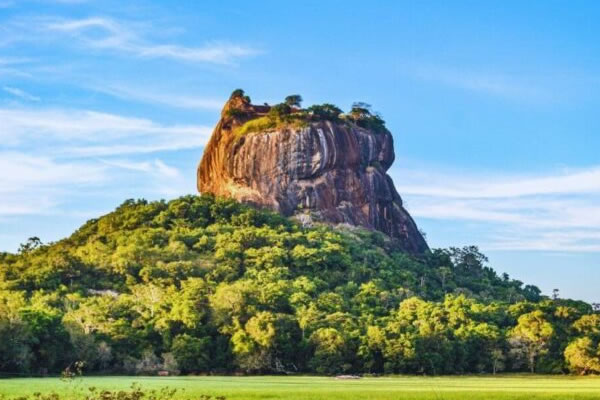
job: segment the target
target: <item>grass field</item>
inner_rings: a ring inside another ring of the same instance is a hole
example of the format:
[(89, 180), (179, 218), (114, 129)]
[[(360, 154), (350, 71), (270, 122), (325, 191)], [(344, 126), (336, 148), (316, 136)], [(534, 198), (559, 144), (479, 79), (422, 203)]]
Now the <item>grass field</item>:
[(547, 376), (451, 377), (397, 377), (365, 378), (358, 380), (340, 380), (324, 377), (282, 377), (267, 376), (263, 377), (87, 377), (65, 383), (57, 378), (22, 378), (0, 380), (0, 394), (9, 398), (31, 394), (37, 392), (48, 393), (53, 391), (61, 394), (63, 398), (76, 398), (78, 393), (84, 393), (88, 386), (111, 390), (128, 389), (133, 382), (138, 382), (144, 389), (158, 389), (166, 386), (179, 389), (177, 397), (183, 399), (197, 399), (201, 394), (226, 396), (227, 400), (248, 399), (332, 400), (337, 399), (417, 400), (426, 399), (436, 400), (481, 399), (525, 399), (530, 400), (545, 399), (567, 400), (572, 399), (600, 399), (600, 378), (588, 377)]

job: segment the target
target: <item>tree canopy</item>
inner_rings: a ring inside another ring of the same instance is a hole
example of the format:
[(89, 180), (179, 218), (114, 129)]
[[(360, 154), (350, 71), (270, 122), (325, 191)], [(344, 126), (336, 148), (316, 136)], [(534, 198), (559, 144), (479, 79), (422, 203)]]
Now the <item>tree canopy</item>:
[(419, 259), (406, 255), (385, 235), (367, 230), (321, 226), (307, 227), (274, 213), (259, 210), (228, 200), (205, 195), (183, 197), (170, 201), (127, 200), (113, 212), (89, 221), (64, 240), (44, 245), (37, 237), (25, 242), (18, 254), (0, 253), (0, 371), (31, 373), (56, 372), (75, 361), (84, 361), (88, 371), (151, 374), (163, 369), (184, 373), (228, 372), (267, 373), (411, 373), (442, 374), (474, 372), (516, 371), (598, 373), (600, 362), (600, 319), (588, 303), (543, 297), (536, 287), (498, 275), (487, 264), (487, 260), (476, 247), (436, 249)]
[(303, 100), (301, 96), (302, 95), (295, 94), (294, 95), (290, 95), (285, 98), (285, 104), (295, 107), (300, 107)]

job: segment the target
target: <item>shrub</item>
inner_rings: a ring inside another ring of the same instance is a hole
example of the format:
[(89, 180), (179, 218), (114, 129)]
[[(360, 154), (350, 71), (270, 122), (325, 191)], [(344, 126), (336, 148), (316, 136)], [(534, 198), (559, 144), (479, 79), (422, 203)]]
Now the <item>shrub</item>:
[(286, 118), (291, 112), (292, 111), (290, 105), (289, 105), (285, 103), (282, 103), (275, 105), (270, 109), (269, 113), (269, 117), (273, 119), (278, 119), (282, 120)]
[[(144, 389), (138, 384), (135, 383), (130, 386), (130, 390), (122, 390), (116, 391), (104, 390), (100, 390), (95, 387), (91, 387), (87, 389), (87, 393), (80, 393), (78, 398), (83, 398), (87, 400), (140, 400), (144, 399), (155, 400), (171, 400), (176, 398), (178, 390), (167, 387), (159, 389), (154, 389), (150, 390)], [(38, 392), (32, 395), (24, 396), (9, 400), (66, 400), (74, 397), (62, 395), (53, 392), (44, 394)], [(225, 396), (219, 396), (201, 395), (197, 398), (201, 400), (226, 400)]]
[(235, 89), (230, 96), (230, 100), (231, 99), (238, 97), (244, 98), (245, 101), (249, 103), (251, 102), (251, 100), (249, 96), (245, 95), (245, 94), (244, 90), (240, 89)]
[(310, 115), (319, 120), (326, 120), (337, 121), (342, 113), (342, 110), (331, 104), (325, 103), (321, 105), (314, 105), (310, 107), (306, 110)]
[(303, 100), (301, 96), (297, 94), (293, 94), (295, 95), (290, 95), (285, 98), (285, 104), (295, 107), (300, 107)]
[(232, 108), (226, 111), (226, 116), (232, 118), (241, 118), (246, 116), (248, 114), (244, 111), (236, 108)]
[(209, 351), (210, 345), (210, 338), (196, 338), (186, 334), (175, 336), (171, 350), (173, 355), (176, 360), (179, 367), (185, 372), (201, 372), (208, 371), (210, 367), (210, 355)]
[(349, 116), (358, 126), (375, 131), (376, 132), (387, 131), (387, 128), (385, 126), (385, 122), (378, 113), (371, 112), (371, 105), (361, 102), (357, 102), (352, 105), (352, 108)]
[(245, 93), (243, 89), (236, 89), (231, 93), (230, 98), (241, 97), (242, 97), (246, 94)]

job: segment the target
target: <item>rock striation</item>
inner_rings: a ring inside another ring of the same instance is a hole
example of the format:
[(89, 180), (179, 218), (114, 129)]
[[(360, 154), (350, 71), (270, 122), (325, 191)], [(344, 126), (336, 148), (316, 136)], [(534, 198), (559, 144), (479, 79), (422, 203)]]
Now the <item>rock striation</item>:
[(234, 96), (225, 104), (221, 116), (206, 147), (197, 171), (197, 185), (200, 192), (230, 197), (242, 202), (278, 211), (287, 216), (296, 216), (302, 220), (316, 220), (336, 224), (343, 223), (378, 230), (396, 239), (404, 250), (412, 254), (420, 254), (427, 250), (428, 246), (413, 220), (404, 207), (391, 179), (386, 173), (394, 160), (393, 138), (387, 129), (379, 130), (366, 129), (348, 120), (308, 120), (302, 124), (282, 124), (242, 135), (238, 132), (248, 122), (267, 115), (271, 107), (252, 105), (246, 96)]

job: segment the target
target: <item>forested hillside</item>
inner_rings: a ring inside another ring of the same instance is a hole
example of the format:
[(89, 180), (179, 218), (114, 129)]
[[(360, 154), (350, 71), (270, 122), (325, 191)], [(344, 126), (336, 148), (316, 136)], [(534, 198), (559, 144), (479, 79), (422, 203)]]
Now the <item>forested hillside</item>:
[(569, 370), (579, 373), (600, 372), (600, 318), (587, 303), (542, 297), (537, 288), (496, 274), (476, 248), (435, 250), (418, 259), (405, 255), (383, 234), (354, 228), (334, 229), (324, 226), (304, 227), (275, 213), (261, 211), (227, 200), (205, 195), (184, 197), (168, 202), (127, 201), (110, 214), (88, 222), (67, 239), (44, 246), (36, 237), (23, 244), (18, 254), (0, 253), (0, 371), (7, 373), (57, 373), (76, 360), (84, 361), (87, 372), (156, 374), (158, 370), (186, 373), (381, 373), (449, 374), (453, 373), (511, 371), (561, 372)]

